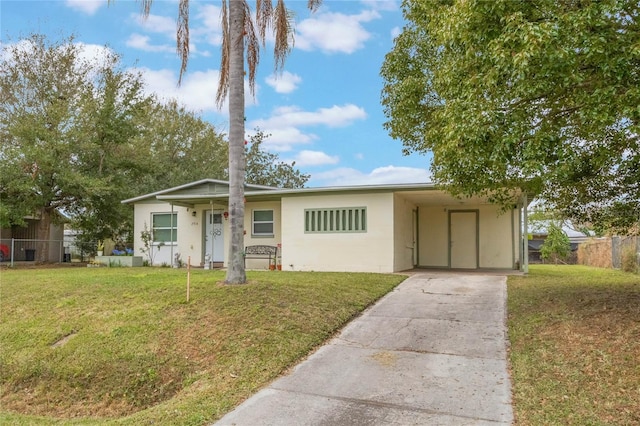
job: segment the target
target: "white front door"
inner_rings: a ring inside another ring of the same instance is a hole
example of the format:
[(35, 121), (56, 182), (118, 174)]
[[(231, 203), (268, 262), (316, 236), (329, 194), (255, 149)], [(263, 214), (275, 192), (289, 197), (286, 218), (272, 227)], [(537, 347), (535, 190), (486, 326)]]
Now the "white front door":
[(477, 215), (477, 211), (450, 211), (450, 267), (462, 269), (476, 269), (478, 266), (478, 246)]
[(223, 228), (222, 211), (216, 210), (213, 211), (209, 210), (206, 213), (205, 240), (205, 256), (208, 255), (212, 262), (224, 262), (224, 235)]

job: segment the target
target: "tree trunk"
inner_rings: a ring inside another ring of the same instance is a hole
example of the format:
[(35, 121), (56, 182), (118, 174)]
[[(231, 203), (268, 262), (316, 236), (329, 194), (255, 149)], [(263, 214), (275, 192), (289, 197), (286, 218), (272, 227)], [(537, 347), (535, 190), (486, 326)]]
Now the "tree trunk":
[(244, 246), (244, 190), (245, 168), (244, 141), (245, 132), (244, 119), (245, 108), (244, 101), (244, 41), (243, 37), (244, 25), (244, 0), (229, 0), (229, 34), (230, 38), (229, 51), (229, 118), (230, 122), (229, 131), (229, 174), (230, 188), (229, 205), (230, 227), (231, 234), (226, 282), (230, 284), (239, 284), (246, 283), (246, 277), (243, 254)]
[(51, 222), (51, 212), (46, 208), (41, 208), (37, 229), (36, 258), (37, 262), (44, 263), (49, 261), (48, 254), (49, 256), (49, 245)]

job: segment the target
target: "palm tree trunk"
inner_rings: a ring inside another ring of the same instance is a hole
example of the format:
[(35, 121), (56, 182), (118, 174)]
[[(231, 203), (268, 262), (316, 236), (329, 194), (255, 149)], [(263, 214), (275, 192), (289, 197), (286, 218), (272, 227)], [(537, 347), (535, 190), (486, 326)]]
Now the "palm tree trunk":
[(244, 42), (243, 38), (244, 26), (245, 0), (229, 0), (229, 34), (230, 38), (229, 51), (229, 168), (230, 194), (229, 198), (230, 230), (231, 234), (229, 250), (229, 259), (227, 271), (226, 282), (230, 284), (239, 284), (246, 283), (246, 276), (243, 257), (244, 241), (244, 188), (245, 170), (244, 137), (245, 130), (244, 125)]

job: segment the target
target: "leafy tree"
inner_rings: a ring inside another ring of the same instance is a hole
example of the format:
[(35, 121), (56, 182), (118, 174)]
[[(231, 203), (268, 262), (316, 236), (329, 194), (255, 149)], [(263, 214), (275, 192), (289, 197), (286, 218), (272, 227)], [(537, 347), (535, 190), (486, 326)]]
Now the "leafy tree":
[(136, 184), (145, 174), (141, 164), (142, 159), (138, 150), (132, 141), (139, 133), (138, 122), (147, 119), (146, 111), (155, 101), (143, 94), (142, 82), (138, 75), (115, 71), (116, 62), (105, 68), (92, 83), (92, 90), (88, 91), (80, 109), (75, 114), (76, 125), (83, 129), (83, 137), (75, 143), (78, 160), (75, 165), (84, 177), (84, 182), (76, 200), (67, 207), (66, 211), (72, 215), (73, 227), (83, 231), (82, 238), (87, 241), (95, 241), (107, 238), (118, 240), (123, 236), (132, 235), (133, 227), (130, 206), (122, 205), (119, 201), (135, 194)]
[[(255, 25), (251, 16), (249, 4), (244, 0), (222, 0), (222, 22), (223, 34), (221, 58), (220, 77), (216, 101), (219, 108), (228, 95), (229, 103), (229, 173), (230, 189), (229, 204), (231, 236), (229, 246), (229, 263), (225, 282), (232, 284), (246, 283), (243, 253), (244, 243), (244, 192), (246, 159), (244, 146), (245, 136), (245, 107), (244, 96), (245, 52), (248, 71), (249, 87), (253, 93), (255, 86), (255, 78), (260, 55), (260, 44), (265, 45), (267, 29), (272, 28), (274, 36), (274, 53), (276, 70), (281, 70), (290, 51), (293, 39), (292, 14), (286, 7), (283, 0), (277, 0), (275, 8), (270, 0), (256, 0)], [(180, 80), (186, 70), (189, 56), (189, 0), (180, 0), (178, 12), (177, 41), (177, 50), (181, 58)], [(142, 0), (144, 16), (148, 16), (153, 0)], [(321, 4), (321, 0), (308, 0), (308, 8), (313, 11)]]
[(560, 261), (565, 261), (568, 257), (571, 251), (570, 241), (566, 233), (558, 225), (551, 223), (548, 228), (547, 236), (540, 248), (541, 256), (543, 260), (551, 260), (556, 264)]
[(136, 191), (132, 196), (155, 191), (205, 178), (227, 179), (228, 145), (222, 133), (218, 133), (213, 126), (175, 101), (171, 101), (165, 104), (155, 103), (149, 106), (138, 127), (140, 131), (133, 142), (140, 156), (140, 163), (145, 173), (140, 180), (132, 183)]
[(386, 57), (381, 72), (385, 82), (381, 98), (388, 120), (385, 125), (391, 136), (403, 140), (405, 153), (433, 151), (432, 171), (434, 179), (458, 195), (487, 194), (496, 202), (512, 203), (511, 189), (518, 188), (536, 195), (576, 223), (590, 223), (600, 231), (626, 232), (639, 229), (640, 207), (640, 77), (639, 22), (640, 6), (636, 0), (423, 1), (404, 0), (403, 9), (407, 24)]
[[(0, 226), (24, 225), (24, 217), (32, 215), (42, 218), (38, 238), (44, 242), (49, 236), (50, 223), (57, 219), (56, 210), (65, 212), (75, 229), (82, 231), (80, 238), (85, 244), (108, 238), (118, 241), (134, 237), (131, 206), (119, 203), (123, 199), (204, 178), (228, 179), (228, 142), (213, 126), (174, 101), (163, 104), (143, 94), (140, 76), (118, 70), (118, 56), (111, 55), (89, 62), (82, 61), (81, 46), (74, 44), (73, 37), (51, 44), (41, 34), (33, 36), (5, 49), (0, 78), (2, 102), (0, 106), (0, 133), (3, 142), (0, 148)], [(288, 164), (278, 161), (278, 156), (262, 150), (261, 143), (267, 136), (259, 131), (248, 151), (247, 181), (273, 186), (302, 187), (309, 177)], [(42, 245), (37, 251), (44, 256), (48, 250)]]
[(309, 179), (310, 175), (302, 173), (295, 168), (295, 161), (291, 164), (279, 161), (279, 155), (262, 150), (262, 143), (268, 136), (258, 129), (256, 134), (250, 137), (250, 144), (247, 146), (245, 155), (247, 160), (246, 169), (246, 181), (253, 184), (272, 186), (286, 188), (302, 188)]
[(4, 60), (0, 64), (0, 133), (2, 140), (0, 147), (0, 196), (2, 203), (0, 222), (1, 226), (22, 225), (24, 216), (33, 215), (39, 217), (38, 238), (40, 246), (36, 248), (40, 261), (46, 260), (46, 241), (49, 237), (51, 223), (57, 219), (56, 211), (86, 214), (96, 232), (96, 237), (108, 236), (121, 221), (117, 211), (108, 210), (119, 201), (114, 199), (124, 167), (129, 156), (124, 143), (133, 131), (130, 123), (140, 104), (147, 102), (141, 94), (138, 76), (117, 71), (118, 57), (114, 55), (95, 60), (82, 60), (81, 47), (73, 42), (73, 38), (50, 44), (42, 35), (33, 35), (19, 43), (2, 47)]

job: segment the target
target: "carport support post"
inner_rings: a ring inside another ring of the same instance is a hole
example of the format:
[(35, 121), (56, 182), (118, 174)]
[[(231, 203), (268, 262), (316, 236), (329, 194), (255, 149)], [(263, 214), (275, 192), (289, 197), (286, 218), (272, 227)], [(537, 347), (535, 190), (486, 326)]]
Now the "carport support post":
[(214, 266), (214, 242), (213, 238), (214, 238), (213, 226), (214, 220), (213, 222), (214, 214), (214, 206), (213, 199), (211, 199), (210, 202), (210, 217), (208, 220), (210, 219), (211, 223), (210, 224), (210, 236), (207, 236), (210, 242), (211, 257), (210, 258), (210, 269), (213, 270)]
[(528, 234), (529, 236), (528, 229), (528, 200), (526, 192), (523, 198), (523, 248), (522, 271), (526, 274), (528, 274), (528, 266), (529, 268), (528, 259)]
[(173, 267), (174, 263), (174, 248), (173, 243), (174, 245), (173, 239), (174, 225), (173, 221), (174, 213), (174, 205), (175, 204), (171, 203), (170, 227), (170, 267)]

